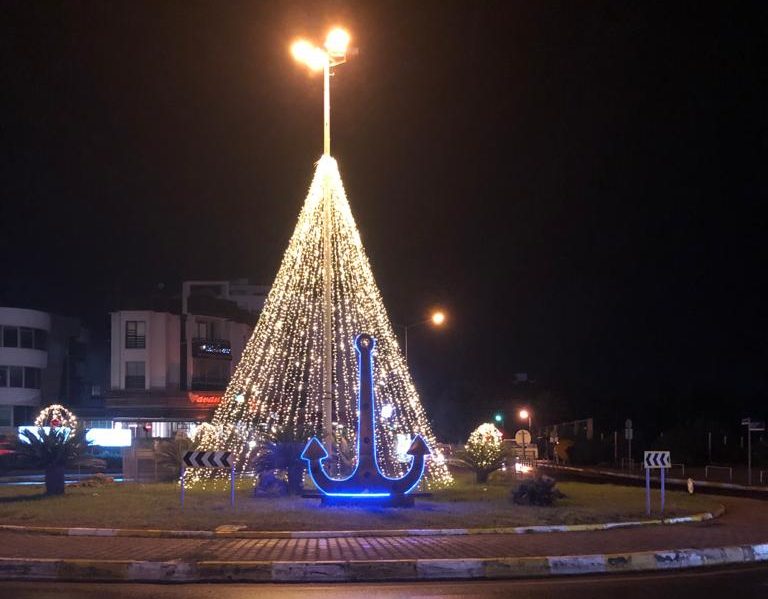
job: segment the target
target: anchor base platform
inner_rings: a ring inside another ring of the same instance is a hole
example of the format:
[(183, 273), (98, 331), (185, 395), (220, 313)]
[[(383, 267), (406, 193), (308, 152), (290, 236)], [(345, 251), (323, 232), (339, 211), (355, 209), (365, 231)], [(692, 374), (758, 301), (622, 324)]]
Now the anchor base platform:
[(431, 497), (431, 493), (394, 494), (385, 496), (367, 496), (363, 494), (335, 495), (327, 495), (319, 493), (306, 493), (301, 496), (307, 498), (319, 498), (322, 506), (361, 507), (390, 507), (405, 508), (414, 506), (415, 497)]

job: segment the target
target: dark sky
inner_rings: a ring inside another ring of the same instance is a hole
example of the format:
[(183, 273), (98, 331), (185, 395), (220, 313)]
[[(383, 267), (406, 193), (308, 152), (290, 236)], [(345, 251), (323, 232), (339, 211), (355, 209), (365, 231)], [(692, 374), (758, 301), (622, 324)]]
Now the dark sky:
[(767, 14), (764, 3), (483, 2), (373, 2), (0, 2), (0, 257), (0, 303), (44, 307), (103, 323), (117, 296), (193, 278), (248, 278), (271, 284), (301, 206), (321, 147), (321, 81), (293, 63), (287, 46), (299, 34), (321, 39), (330, 24), (345, 24), (360, 52), (333, 79), (333, 151), (392, 320), (417, 321), (431, 305), (442, 304), (450, 311), (450, 327), (439, 333), (414, 328), (410, 342), (412, 368), (428, 406), (447, 435), (476, 423), (495, 408), (516, 403), (512, 373), (526, 371), (570, 415), (642, 416), (660, 410), (674, 423), (714, 410), (733, 418), (767, 414), (766, 230)]

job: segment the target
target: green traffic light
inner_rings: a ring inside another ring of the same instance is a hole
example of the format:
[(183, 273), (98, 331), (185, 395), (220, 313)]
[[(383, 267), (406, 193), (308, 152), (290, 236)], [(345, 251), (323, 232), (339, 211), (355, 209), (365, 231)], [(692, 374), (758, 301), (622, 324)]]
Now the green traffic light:
[(494, 418), (497, 423), (501, 423), (503, 420), (503, 416), (501, 413), (497, 413)]

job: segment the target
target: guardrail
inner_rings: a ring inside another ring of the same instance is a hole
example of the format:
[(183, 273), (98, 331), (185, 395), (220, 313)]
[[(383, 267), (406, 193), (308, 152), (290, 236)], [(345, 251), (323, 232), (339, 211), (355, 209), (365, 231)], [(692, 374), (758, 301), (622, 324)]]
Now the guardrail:
[(721, 466), (711, 465), (706, 465), (705, 468), (705, 479), (709, 479), (709, 469), (729, 470), (729, 481), (732, 482), (733, 478), (732, 467)]

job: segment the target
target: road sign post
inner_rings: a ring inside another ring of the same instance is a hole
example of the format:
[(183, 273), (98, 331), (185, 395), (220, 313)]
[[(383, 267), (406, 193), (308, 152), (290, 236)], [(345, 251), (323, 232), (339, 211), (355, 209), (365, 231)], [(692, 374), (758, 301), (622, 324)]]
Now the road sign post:
[(529, 431), (525, 429), (519, 429), (515, 434), (515, 441), (518, 445), (522, 445), (523, 449), (523, 460), (525, 460), (527, 456), (527, 446), (531, 444), (532, 437)]
[(749, 417), (742, 420), (742, 425), (747, 427), (748, 462), (748, 467), (747, 471), (748, 475), (748, 485), (752, 486), (752, 471), (751, 448), (751, 432), (761, 432), (766, 430), (765, 422), (753, 421)]
[(671, 460), (670, 451), (645, 451), (643, 460), (646, 476), (646, 512), (649, 517), (651, 514), (650, 488), (650, 469), (661, 469), (660, 476), (661, 500), (661, 513), (664, 514), (665, 504), (665, 472), (667, 468), (671, 467)]
[(645, 467), (645, 475), (646, 497), (646, 515), (649, 516), (651, 515), (651, 511), (650, 488), (650, 469)]
[(182, 510), (184, 506), (185, 490), (185, 481), (186, 469), (194, 467), (215, 468), (231, 468), (231, 473), (230, 481), (231, 483), (230, 498), (231, 506), (233, 509), (235, 505), (235, 475), (234, 458), (231, 451), (188, 451), (183, 455), (181, 470), (181, 488), (180, 492)]

